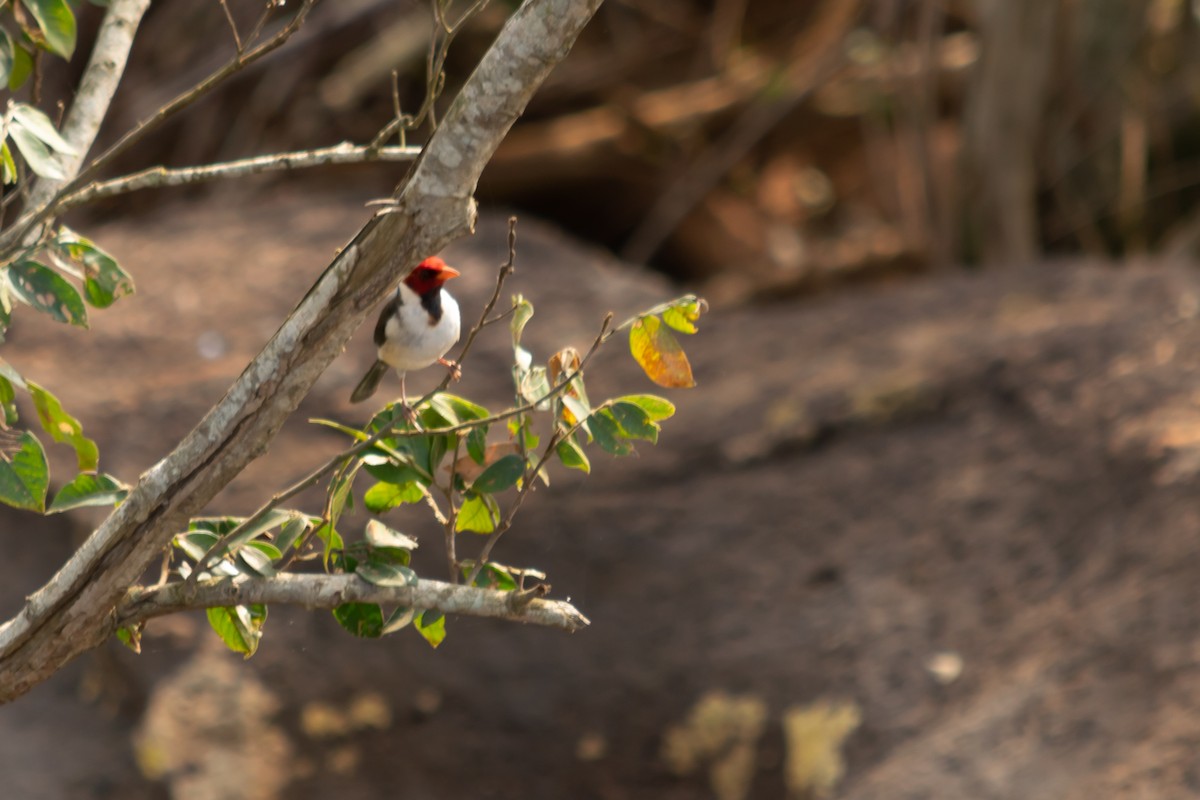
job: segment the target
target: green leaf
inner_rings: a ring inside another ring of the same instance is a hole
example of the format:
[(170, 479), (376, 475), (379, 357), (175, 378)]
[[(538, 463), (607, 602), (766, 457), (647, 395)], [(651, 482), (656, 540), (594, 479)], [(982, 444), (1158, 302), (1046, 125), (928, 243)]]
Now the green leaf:
[(477, 464), (482, 465), (486, 459), (487, 449), (487, 444), (488, 426), (484, 425), (479, 427), (471, 429), (466, 438), (466, 446), (469, 457)]
[(693, 334), (697, 332), (696, 321), (708, 308), (706, 301), (693, 295), (687, 295), (675, 301), (662, 312), (662, 320), (670, 327), (685, 334)]
[(122, 297), (133, 293), (135, 288), (132, 278), (122, 269), (114, 258), (91, 241), (62, 226), (59, 230), (53, 243), (58, 252), (81, 266), (84, 273), (84, 296), (90, 304), (97, 308), (106, 308)]
[(87, 506), (117, 505), (127, 496), (129, 487), (109, 475), (80, 473), (69, 483), (59, 489), (46, 513), (57, 513)]
[[(472, 585), (485, 588), (493, 588), (503, 591), (516, 591), (519, 587), (519, 583), (513, 573), (513, 568), (493, 562), (487, 562), (483, 567)], [(515, 570), (518, 572), (544, 579), (546, 574), (531, 570)], [(463, 578), (467, 578), (474, 567), (474, 563), (465, 563), (462, 569)]]
[(415, 627), (421, 635), (435, 649), (444, 641), (446, 634), (444, 613), (426, 609), (415, 622)]
[[(244, 545), (260, 536), (264, 533), (293, 519), (294, 512), (274, 509), (269, 511), (260, 519), (242, 529), (226, 544), (224, 553), (236, 553)], [(239, 518), (222, 518), (218, 522), (210, 520), (198, 520), (193, 524), (202, 525), (210, 522), (216, 528), (215, 532), (222, 536), (229, 534), (241, 527), (246, 520)]]
[(331, 555), (334, 551), (340, 551), (344, 549), (344, 543), (343, 539), (336, 529), (328, 524), (322, 524), (316, 529), (315, 534), (324, 544), (323, 561), (327, 566)]
[(52, 180), (65, 180), (65, 174), (61, 166), (45, 144), (35, 135), (19, 124), (14, 122), (9, 129), (9, 135), (32, 171), (38, 176)]
[(219, 607), (207, 609), (207, 617), (210, 625), (225, 644), (232, 650), (243, 654), (248, 660), (256, 651), (262, 638), (262, 628), (267, 615), (267, 608), (259, 603), (251, 606)]
[(368, 560), (357, 565), (355, 571), (362, 579), (374, 585), (389, 587), (403, 587), (416, 585), (418, 578), (412, 570), (403, 566), (399, 566), (376, 560)]
[(426, 485), (431, 482), (431, 477), (411, 463), (411, 457), (407, 454), (398, 454), (400, 460), (369, 451), (359, 456), (367, 473), (381, 482), (401, 486), (411, 483)]
[(0, 412), (4, 426), (13, 426), (18, 420), (18, 414), (15, 402), (15, 391), (12, 382), (5, 377), (0, 376)]
[(677, 339), (656, 316), (646, 316), (635, 321), (630, 330), (629, 344), (632, 355), (650, 379), (659, 385), (670, 388), (687, 388), (695, 385), (690, 365)]
[(369, 438), (369, 435), (360, 430), (345, 425), (335, 421), (323, 418), (309, 418), (309, 423), (328, 427), (350, 436), (355, 439), (361, 441)]
[(579, 421), (586, 420), (592, 412), (586, 403), (576, 397), (566, 394), (561, 397), (561, 399), (564, 411), (563, 415), (567, 424), (573, 426)]
[(523, 477), (525, 470), (525, 462), (523, 458), (517, 455), (507, 455), (494, 462), (486, 468), (472, 484), (471, 491), (480, 494), (490, 494), (505, 490), (513, 486)]
[(44, 511), (49, 478), (48, 467), (41, 442), (28, 431), (23, 431), (13, 447), (0, 445), (0, 502), (14, 507), (40, 512)]
[(272, 566), (270, 557), (265, 553), (257, 549), (247, 546), (238, 550), (235, 560), (239, 572), (270, 578), (277, 574), (277, 570)]
[(658, 396), (645, 394), (635, 394), (616, 398), (615, 403), (628, 403), (636, 406), (646, 413), (647, 417), (654, 423), (672, 417), (676, 410), (674, 405), (664, 398)]
[(141, 654), (141, 633), (145, 623), (139, 623), (133, 626), (120, 627), (115, 631), (116, 638), (124, 645), (135, 653)]
[(181, 550), (194, 561), (199, 561), (218, 540), (220, 536), (207, 531), (192, 531), (175, 536), (174, 545)]
[[(425, 485), (431, 484), (435, 473), (451, 442), (451, 435), (443, 434), (407, 436), (378, 443), (381, 448), (372, 448), (360, 456), (360, 461), (367, 465), (369, 474), (376, 478), (387, 482), (401, 484), (416, 480)], [(406, 474), (371, 468), (388, 462), (398, 468), (410, 468), (415, 472)]]
[(510, 329), (514, 350), (519, 348), (524, 328), (534, 313), (533, 305), (521, 295), (517, 294), (512, 297), (513, 310), (510, 321)]
[(416, 613), (416, 609), (409, 607), (397, 607), (388, 618), (382, 631), (384, 635), (390, 634), (402, 629), (412, 622)]
[(611, 405), (609, 410), (621, 428), (624, 435), (628, 438), (642, 439), (656, 444), (660, 427), (657, 423), (650, 420), (649, 415), (640, 406), (630, 403), (616, 402)]
[(399, 485), (385, 482), (379, 482), (370, 487), (363, 495), (363, 502), (367, 509), (373, 513), (380, 514), (405, 503), (417, 503), (423, 499), (424, 493), (420, 485), (414, 481)]
[(532, 432), (531, 421), (527, 416), (523, 415), (520, 418), (523, 422), (519, 430), (526, 451), (532, 451), (537, 450), (540, 442), (540, 436)]
[(486, 534), (493, 532), (499, 518), (498, 509), (495, 505), (495, 500), (489, 496), (470, 494), (459, 510), (456, 520), (455, 527), (456, 532), (468, 531), (477, 533)]
[(283, 557), (283, 551), (272, 543), (262, 540), (257, 540), (246, 543), (246, 548), (256, 550), (261, 553), (271, 562), (279, 560)]
[(464, 398), (448, 393), (439, 393), (430, 400), (428, 407), (437, 412), (444, 420), (448, 427), (489, 417), (490, 413), (487, 409)]
[(0, 83), (6, 86), (13, 71), (14, 63), (14, 54), (15, 46), (9, 33), (0, 27)]
[(26, 384), (20, 373), (6, 361), (0, 357), (0, 376), (8, 380), (15, 388), (26, 389)]
[[(543, 403), (551, 391), (547, 369), (541, 366), (537, 366), (529, 369), (518, 376), (517, 385), (518, 392), (527, 403)], [(540, 404), (537, 410), (544, 410)]]
[(417, 541), (406, 535), (390, 528), (377, 520), (371, 520), (366, 524), (365, 539), (372, 548), (395, 548), (407, 550), (417, 549), (418, 545)]
[(382, 610), (378, 604), (358, 603), (348, 603), (335, 608), (332, 613), (336, 620), (348, 631), (356, 636), (364, 638), (379, 638), (384, 633), (384, 623)]
[(81, 425), (78, 420), (64, 410), (56, 397), (43, 387), (29, 380), (27, 386), (42, 426), (56, 442), (68, 444), (76, 451), (78, 470), (85, 473), (93, 473), (97, 470), (99, 456), (97, 443), (83, 435)]
[(35, 309), (47, 314), (58, 322), (73, 324), (82, 327), (87, 328), (87, 316), (83, 302), (77, 290), (59, 274), (37, 262), (22, 261), (8, 266), (8, 276), (14, 291), (19, 298)]
[(13, 65), (8, 80), (8, 87), (10, 91), (14, 92), (20, 89), (32, 74), (33, 66), (32, 54), (25, 46), (17, 45), (13, 52)]
[(556, 453), (565, 467), (573, 469), (577, 469), (590, 474), (590, 462), (581, 446), (574, 435), (558, 442), (556, 446)]
[(315, 523), (308, 516), (293, 511), (289, 520), (282, 525), (279, 533), (274, 540), (275, 546), (282, 552), (286, 552), (292, 548), (300, 538), (310, 530)]
[(7, 142), (4, 142), (0, 147), (0, 169), (2, 169), (2, 173), (0, 173), (4, 184), (11, 185), (16, 184), (18, 179), (18, 174), (15, 162)]
[(229, 516), (221, 517), (197, 517), (189, 520), (188, 531), (200, 531), (210, 533), (217, 537), (223, 536), (231, 532), (243, 522), (245, 518)]
[(76, 153), (76, 149), (69, 144), (61, 135), (47, 115), (36, 107), (22, 103), (13, 104), (12, 111), (13, 120), (32, 134), (45, 145), (56, 152), (71, 155)]
[(22, 0), (23, 5), (28, 9), (35, 19), (45, 38), (46, 45), (49, 50), (65, 59), (70, 59), (76, 46), (76, 23), (75, 18), (66, 0)]
[(330, 524), (335, 526), (348, 506), (352, 508), (353, 499), (352, 490), (353, 483), (361, 463), (355, 463), (350, 468), (339, 471), (331, 481), (329, 493)]
[(598, 445), (607, 452), (613, 455), (622, 456), (630, 454), (633, 450), (632, 446), (625, 440), (622, 429), (608, 409), (601, 409), (591, 415), (588, 419), (588, 427)]

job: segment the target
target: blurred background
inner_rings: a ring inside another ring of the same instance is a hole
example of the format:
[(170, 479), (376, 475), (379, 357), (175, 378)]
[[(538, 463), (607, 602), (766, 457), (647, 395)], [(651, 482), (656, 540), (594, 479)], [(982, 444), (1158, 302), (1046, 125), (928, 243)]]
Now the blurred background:
[[(649, 262), (676, 278), (713, 283), (733, 296), (791, 292), (873, 276), (1073, 254), (1107, 258), (1189, 252), (1197, 237), (1197, 94), (1200, 84), (1196, 7), (1183, 0), (909, 0), (779, 3), (772, 0), (615, 0), (604, 5), (568, 60), (543, 87), (483, 178), (480, 198), (538, 213), (638, 264)], [(411, 114), (424, 100), (429, 14), (424, 3), (347, 0), (324, 8), (285, 51), (249, 70), (138, 151), (138, 162), (189, 165), (266, 152), (369, 139), (392, 114), (390, 71), (399, 68), (401, 107)], [(222, 63), (228, 23), (207, 3), (184, 8), (151, 8), (110, 130), (119, 132)], [(443, 110), (513, 6), (497, 1), (471, 20), (449, 55)], [(230, 4), (245, 29), (256, 19), (256, 3)]]
[[(1200, 289), (1193, 266), (1200, 228), (1200, 4), (1170, 0), (608, 0), (501, 147), (479, 184), (480, 231), (445, 254), (465, 275), (453, 288), (468, 310), (487, 297), (504, 256), (507, 214), (521, 216), (514, 283), (539, 309), (527, 339), (540, 355), (588, 342), (605, 310), (627, 314), (688, 290), (707, 296), (714, 311), (686, 343), (700, 386), (680, 395), (659, 445), (623, 462), (595, 459), (592, 476), (561, 475), (529, 503), (501, 548), (505, 562), (538, 566), (594, 623), (577, 636), (457, 619), (436, 653), (414, 635), (355, 641), (325, 614), (273, 608), (261, 651), (247, 664), (221, 649), (198, 614), (150, 624), (141, 656), (106, 647), (0, 712), (0, 796), (26, 798), (447, 798), (1162, 798), (1200, 795), (1200, 513)], [(369, 213), (362, 203), (393, 191), (404, 165), (359, 165), (123, 196), (78, 212), (70, 223), (117, 255), (138, 281), (138, 294), (100, 315), (84, 335), (23, 314), (3, 356), (57, 393), (99, 441), (106, 470), (132, 481), (196, 423)], [(431, 14), (422, 1), (325, 0), (291, 42), (147, 138), (115, 171), (196, 164), (371, 138), (393, 115), (392, 70), (402, 111), (423, 101)], [(228, 19), (215, 2), (152, 5), (102, 139), (110, 141), (232, 55)], [(323, 378), (268, 453), (213, 504), (243, 514), (343, 444), (305, 419), (360, 417), (345, 395), (373, 356), (364, 332)], [(89, 530), (89, 522), (0, 512), (0, 617), (15, 612)], [(516, 4), (495, 0), (467, 24), (449, 53), (441, 114)], [(471, 397), (506, 402), (508, 341), (482, 340), (459, 389)], [(618, 343), (596, 363), (596, 391), (651, 391)], [(43, 107), (67, 95), (81, 62), (44, 78)], [(388, 523), (428, 540), (434, 566), (437, 535), (418, 514)], [(260, 2), (228, 2), (243, 32), (254, 23)], [(81, 43), (103, 11), (80, 5)]]

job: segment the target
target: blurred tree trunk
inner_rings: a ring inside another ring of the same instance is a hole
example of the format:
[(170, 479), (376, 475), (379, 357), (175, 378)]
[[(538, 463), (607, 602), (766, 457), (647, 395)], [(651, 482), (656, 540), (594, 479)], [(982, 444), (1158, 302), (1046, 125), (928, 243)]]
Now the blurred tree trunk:
[(1058, 0), (976, 0), (983, 50), (966, 108), (965, 143), (966, 171), (970, 185), (966, 195), (977, 200), (968, 213), (969, 247), (986, 262), (1023, 263), (1037, 258), (1039, 250), (1036, 200), (1037, 182), (1037, 160), (1060, 7)]

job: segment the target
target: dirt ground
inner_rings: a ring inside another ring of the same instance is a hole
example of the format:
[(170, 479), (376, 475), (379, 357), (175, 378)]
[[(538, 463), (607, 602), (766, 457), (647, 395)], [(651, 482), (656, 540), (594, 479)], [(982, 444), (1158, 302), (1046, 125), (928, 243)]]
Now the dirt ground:
[[(812, 298), (714, 310), (688, 344), (700, 387), (670, 395), (679, 407), (657, 446), (623, 462), (596, 456), (590, 478), (562, 474), (532, 498), (497, 554), (506, 563), (538, 565), (593, 621), (578, 635), (458, 619), (436, 653), (410, 631), (378, 642), (351, 639), (325, 613), (273, 608), (261, 652), (248, 663), (222, 651), (199, 614), (151, 623), (141, 657), (114, 646), (82, 660), (0, 713), (0, 796), (19, 798), (632, 798), (784, 798), (807, 762), (846, 772), (829, 796), (853, 800), (1170, 798), (1200, 795), (1200, 503), (1200, 284), (1187, 268), (1050, 263), (990, 272), (943, 274)], [(102, 468), (130, 480), (161, 456), (220, 395), (365, 215), (360, 195), (296, 195), (168, 207), (144, 219), (87, 230), (133, 271), (140, 293), (101, 314), (87, 335), (22, 315), (3, 356), (57, 393), (100, 443)], [(541, 356), (559, 344), (585, 345), (604, 311), (631, 312), (680, 291), (530, 220), (522, 220), (517, 274), (510, 285), (537, 305), (528, 340)], [(306, 417), (363, 418), (346, 396), (372, 355), (366, 330), (324, 377), (266, 456), (215, 502), (213, 511), (243, 512), (332, 453), (341, 441)], [(6, 618), (60, 563), (87, 522), (46, 519), (0, 511), (0, 615)], [(501, 213), (446, 256), (466, 273), (457, 292), (472, 317), (505, 255)], [(758, 724), (709, 717), (714, 754), (686, 775), (663, 752), (695, 707), (718, 708), (722, 697), (755, 708)], [(505, 333), (496, 332), (467, 363), (461, 393), (502, 402), (508, 390)], [(652, 390), (618, 344), (598, 361), (591, 392)], [(441, 577), (435, 536), (419, 512), (394, 511), (389, 523), (427, 539), (425, 573)], [(817, 707), (848, 724), (804, 737), (784, 734), (797, 709)], [(834, 780), (810, 773), (813, 797)]]

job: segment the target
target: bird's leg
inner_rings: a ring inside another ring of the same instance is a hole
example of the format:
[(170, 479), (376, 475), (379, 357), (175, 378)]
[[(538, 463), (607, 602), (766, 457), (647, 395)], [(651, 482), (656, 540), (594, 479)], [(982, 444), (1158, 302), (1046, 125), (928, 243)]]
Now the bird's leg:
[(462, 371), (460, 365), (456, 362), (443, 357), (438, 359), (438, 363), (449, 369), (452, 380), (457, 381), (461, 379)]
[(400, 372), (401, 388), (401, 400), (402, 412), (407, 420), (413, 427), (417, 427), (417, 416), (415, 410), (408, 404), (406, 393), (406, 373)]

